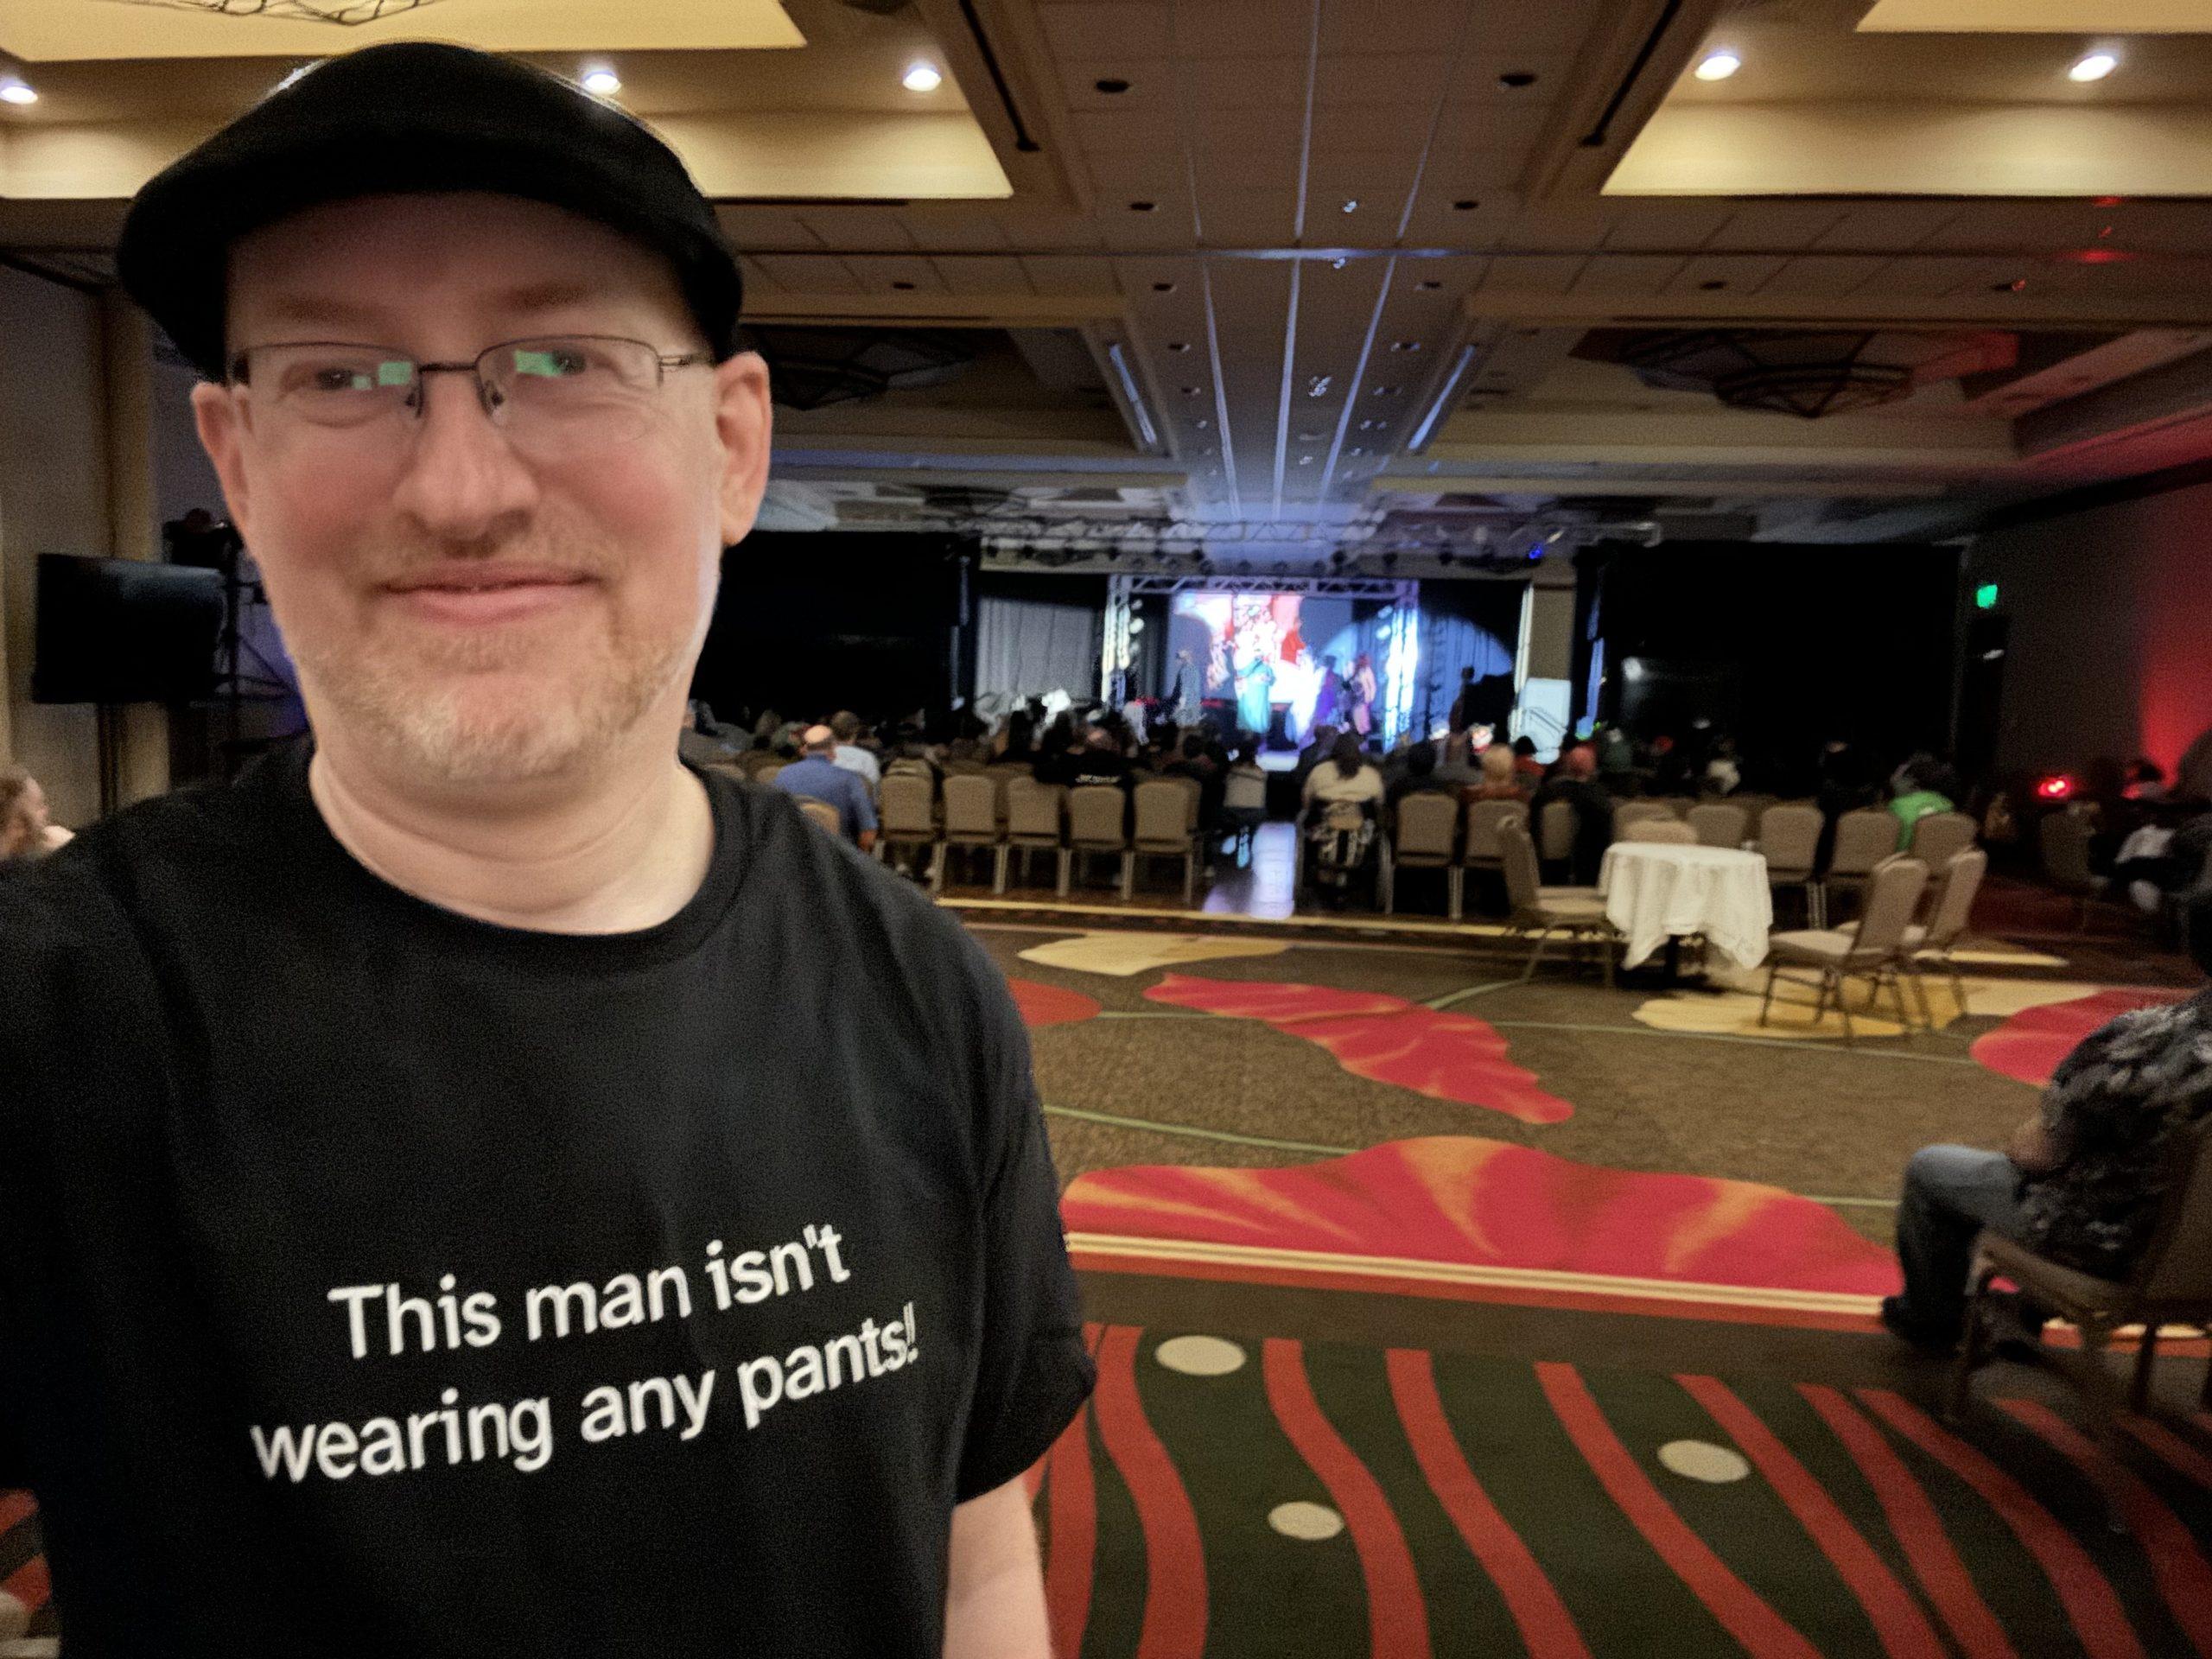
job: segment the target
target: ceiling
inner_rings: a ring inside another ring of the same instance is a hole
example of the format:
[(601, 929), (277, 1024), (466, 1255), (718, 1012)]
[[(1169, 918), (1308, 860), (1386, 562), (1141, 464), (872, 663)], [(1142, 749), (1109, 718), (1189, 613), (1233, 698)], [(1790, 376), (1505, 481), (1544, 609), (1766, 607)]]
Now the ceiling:
[[(2212, 457), (2212, 4), (2099, 0), (2094, 33), (2056, 28), (2068, 5), (2008, 0), (790, 0), (788, 4), (543, 4), (542, 11), (618, 15), (632, 41), (711, 13), (771, 37), (782, 17), (803, 45), (595, 48), (623, 76), (621, 99), (692, 162), (746, 261), (750, 313), (766, 326), (977, 330), (972, 367), (938, 385), (780, 415), (768, 524), (979, 529), (999, 545), (1047, 545), (1076, 560), (1223, 544), (1257, 565), (1316, 566), (1335, 552), (1553, 557), (1597, 534), (1847, 541), (1952, 536), (2022, 500)], [(0, 247), (35, 267), (97, 282), (130, 188), (302, 60), (258, 40), (282, 21), (97, 0), (7, 0), (0, 35), (41, 101), (0, 111)], [(1942, 359), (1952, 338), (2003, 339), (2012, 367), (1916, 382), (1897, 401), (1810, 420), (1647, 381), (1585, 342), (1674, 329), (1878, 334), (1897, 360)], [(189, 73), (101, 46), (77, 60), (33, 61), (11, 32), (28, 7), (54, 17), (160, 11), (204, 30)], [(407, 28), (512, 46), (565, 74), (582, 66), (574, 35), (530, 46), (517, 0), (436, 0), (402, 14)], [(2092, 46), (2116, 51), (2120, 70), (2085, 86), (2065, 73)], [(1732, 79), (1700, 81), (1693, 67), (1719, 46), (1744, 60)], [(283, 22), (340, 48), (385, 29)], [(918, 60), (946, 77), (927, 94), (899, 85)]]

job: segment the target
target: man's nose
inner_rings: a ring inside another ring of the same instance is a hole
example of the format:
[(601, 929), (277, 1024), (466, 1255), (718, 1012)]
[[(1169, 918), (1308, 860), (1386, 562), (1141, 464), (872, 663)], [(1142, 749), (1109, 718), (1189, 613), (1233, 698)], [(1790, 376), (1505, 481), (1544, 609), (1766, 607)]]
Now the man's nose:
[(422, 377), (408, 464), (396, 491), (394, 505), (435, 535), (456, 540), (476, 540), (493, 535), (505, 520), (527, 514), (539, 496), (537, 477), (493, 418), (492, 405), (474, 373), (435, 371)]

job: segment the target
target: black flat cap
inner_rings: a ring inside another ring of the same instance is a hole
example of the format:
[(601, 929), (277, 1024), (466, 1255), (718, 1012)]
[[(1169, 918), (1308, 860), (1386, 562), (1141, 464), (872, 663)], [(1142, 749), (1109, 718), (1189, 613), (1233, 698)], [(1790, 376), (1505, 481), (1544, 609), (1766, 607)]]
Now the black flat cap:
[(368, 194), (485, 191), (545, 201), (612, 226), (666, 257), (717, 361), (735, 354), (742, 279), (710, 206), (670, 148), (632, 117), (565, 81), (517, 60), (448, 44), (406, 42), (373, 46), (313, 67), (147, 182), (127, 213), (117, 254), (122, 283), (205, 376), (224, 378), (224, 317), (228, 249), (239, 236), (310, 206)]

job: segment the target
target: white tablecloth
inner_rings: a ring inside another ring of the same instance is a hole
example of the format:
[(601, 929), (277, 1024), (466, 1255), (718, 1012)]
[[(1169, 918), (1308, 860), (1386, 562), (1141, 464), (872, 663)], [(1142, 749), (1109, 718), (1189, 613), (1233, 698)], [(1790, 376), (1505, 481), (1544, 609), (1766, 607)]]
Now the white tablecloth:
[(1647, 959), (1669, 936), (1702, 935), (1712, 947), (1746, 969), (1764, 960), (1772, 919), (1771, 899), (1765, 861), (1758, 852), (1677, 843), (1619, 842), (1608, 848), (1599, 880), (1608, 918), (1627, 940), (1623, 965), (1630, 968)]

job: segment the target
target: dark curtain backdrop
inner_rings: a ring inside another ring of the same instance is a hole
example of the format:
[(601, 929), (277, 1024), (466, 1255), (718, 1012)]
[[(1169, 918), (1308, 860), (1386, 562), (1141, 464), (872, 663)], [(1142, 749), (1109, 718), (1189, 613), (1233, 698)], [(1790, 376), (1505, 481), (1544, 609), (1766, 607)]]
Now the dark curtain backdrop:
[(743, 709), (774, 708), (789, 718), (810, 718), (848, 707), (873, 720), (924, 708), (933, 720), (942, 720), (956, 694), (964, 694), (973, 671), (972, 543), (963, 538), (908, 533), (757, 532), (724, 555), (721, 592), (692, 687), (727, 721)]
[(1900, 758), (1919, 748), (1944, 751), (1951, 742), (1957, 550), (1940, 546), (1733, 543), (1593, 548), (1583, 556), (1583, 620), (1594, 613), (1604, 678), (1597, 715), (1623, 721), (1640, 737), (1682, 734), (1700, 715), (1738, 740), (1745, 753), (1793, 766), (1829, 737), (1846, 738), (1878, 755)]
[(1474, 669), (1477, 719), (1503, 730), (1512, 709), (1515, 658), (1527, 582), (1520, 581), (1426, 581), (1421, 585), (1421, 652), (1415, 674), (1411, 709), (1413, 731), (1430, 734), (1444, 728), (1459, 690), (1461, 668)]

